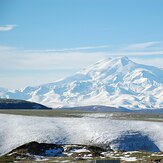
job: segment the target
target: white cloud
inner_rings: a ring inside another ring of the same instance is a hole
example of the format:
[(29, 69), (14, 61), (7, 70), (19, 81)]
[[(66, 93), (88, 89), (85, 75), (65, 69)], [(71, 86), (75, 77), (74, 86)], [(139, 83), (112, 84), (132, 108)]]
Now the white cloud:
[(4, 47), (0, 46), (0, 61), (1, 59), (0, 69), (18, 69), (39, 70), (48, 70), (56, 69), (54, 70), (65, 69), (78, 69), (82, 68), (99, 60), (105, 57), (105, 53), (95, 52), (86, 52), (72, 51), (74, 52), (68, 51), (63, 51), (58, 52), (48, 51), (27, 51), (16, 49), (9, 47)]
[(88, 50), (105, 49), (110, 47), (107, 45), (101, 45), (99, 46), (89, 46), (81, 47), (69, 48), (57, 49), (53, 49), (39, 50), (28, 50), (28, 52), (72, 52), (77, 51)]
[(163, 58), (145, 58), (145, 59), (133, 57), (132, 60), (137, 63), (148, 65), (152, 65), (156, 67), (163, 68)]
[(142, 43), (132, 44), (124, 48), (124, 50), (142, 50), (156, 46), (160, 45), (161, 43), (162, 42), (154, 41), (152, 42), (146, 42)]
[(17, 49), (17, 48), (6, 46), (0, 46), (0, 53), (7, 51), (5, 52), (9, 51), (12, 51)]
[(161, 51), (157, 50), (159, 51), (131, 51), (133, 52), (127, 51), (120, 51), (113, 53), (114, 55), (125, 56), (138, 56), (136, 57), (145, 56), (160, 55), (162, 55), (163, 57), (163, 50)]
[[(76, 69), (80, 70), (80, 69), (85, 67), (107, 57), (126, 56), (130, 58), (139, 58), (142, 56), (149, 56), (149, 60), (151, 60), (151, 62), (148, 63), (152, 63), (152, 60), (153, 60), (151, 56), (160, 55), (158, 56), (163, 56), (163, 50), (147, 51), (111, 51), (113, 52), (105, 51), (101, 51), (103, 52), (97, 51), (82, 51), (82, 49), (91, 49), (101, 47), (101, 48), (106, 46), (94, 46), (78, 48), (74, 48), (55, 50), (24, 50), (16, 49), (16, 48), (0, 46), (0, 58), (1, 62), (0, 67), (1, 71), (3, 69), (10, 70), (8, 69), (34, 70), (49, 70), (70, 69)], [(163, 67), (163, 62), (161, 59), (157, 59), (157, 63), (155, 62), (154, 61), (152, 65), (156, 66), (159, 65)], [(146, 60), (142, 62), (146, 63)]]
[[(19, 88), (23, 86), (32, 85), (37, 85), (45, 83), (52, 82), (63, 77), (71, 75), (77, 71), (81, 70), (81, 69), (93, 64), (102, 59), (109, 57), (124, 56), (128, 56), (132, 60), (139, 63), (152, 65), (159, 67), (163, 67), (163, 50), (157, 48), (152, 50), (128, 51), (130, 50), (116, 50), (108, 51), (97, 50), (96, 49), (101, 48), (105, 48), (105, 46), (94, 46), (74, 48), (55, 50), (23, 50), (11, 47), (4, 46), (0, 46), (0, 62), (1, 60), (0, 69), (0, 87), (2, 86), (6, 87), (15, 88), (15, 87)], [(90, 50), (94, 48), (95, 50)], [(8, 83), (4, 81), (9, 81)]]
[(15, 25), (6, 25), (4, 26), (0, 26), (0, 31), (8, 31), (12, 30), (17, 26)]
[(0, 87), (13, 88), (21, 88), (30, 85), (38, 85), (50, 82), (53, 82), (62, 78), (69, 76), (91, 64), (92, 64), (105, 57), (102, 53), (80, 52), (47, 52), (43, 51), (38, 52), (34, 51), (25, 51), (17, 49), (15, 49), (11, 47), (0, 47), (0, 62), (1, 60), (0, 69)]

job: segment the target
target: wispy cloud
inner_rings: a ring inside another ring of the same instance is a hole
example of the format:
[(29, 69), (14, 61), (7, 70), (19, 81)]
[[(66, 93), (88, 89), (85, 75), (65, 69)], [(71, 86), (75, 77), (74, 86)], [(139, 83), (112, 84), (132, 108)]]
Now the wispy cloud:
[(153, 47), (157, 46), (161, 44), (161, 42), (154, 41), (152, 42), (148, 42), (140, 43), (132, 44), (124, 48), (123, 50), (143, 50)]
[[(68, 48), (56, 50), (23, 50), (16, 48), (4, 46), (0, 46), (0, 62), (1, 60), (0, 69), (0, 86), (8, 87), (12, 88), (16, 86), (17, 88), (28, 85), (37, 85), (45, 83), (52, 82), (61, 78), (71, 75), (76, 72), (90, 65), (95, 63), (100, 60), (109, 57), (124, 56), (128, 56), (132, 60), (139, 63), (148, 64), (159, 67), (163, 67), (163, 47), (157, 44), (153, 45), (152, 47), (140, 50), (120, 50), (126, 47), (121, 47), (110, 50), (113, 47), (102, 45), (104, 46), (92, 46), (72, 48)], [(8, 83), (5, 81), (10, 81)], [(102, 48), (106, 48), (105, 50)]]
[(7, 25), (3, 26), (0, 26), (0, 31), (4, 32), (2, 31), (8, 31), (12, 30), (17, 26), (15, 25)]
[[(103, 48), (107, 48), (111, 46), (106, 45), (102, 45), (100, 46), (89, 46), (85, 47), (67, 48), (61, 49), (55, 50), (57, 49), (45, 50), (23, 50), (11, 47), (0, 46), (0, 56), (1, 62), (0, 69), (15, 69), (41, 70), (45, 70), (74, 69), (78, 69), (78, 70), (96, 62), (96, 61), (109, 57), (123, 56), (127, 56), (131, 58), (139, 58), (139, 59), (144, 56), (150, 58), (148, 59), (152, 61), (153, 56), (162, 56), (163, 58), (163, 50), (158, 49), (152, 50), (138, 50), (140, 51), (135, 50), (129, 51), (131, 50), (121, 50), (115, 49), (111, 51), (108, 49), (105, 51), (103, 51)], [(163, 67), (162, 63), (163, 63), (162, 61), (158, 59), (157, 62), (159, 63), (153, 63), (154, 66), (159, 66)], [(146, 48), (148, 43), (144, 43), (144, 48), (146, 44)], [(154, 41), (152, 45), (152, 43), (149, 45), (154, 46)], [(156, 43), (155, 41), (155, 45), (156, 47)], [(94, 51), (89, 51), (92, 50)], [(8, 63), (7, 65), (5, 64)]]
[(131, 56), (129, 57), (134, 56), (138, 56), (136, 57), (145, 56), (150, 56), (148, 57), (155, 55), (162, 55), (163, 57), (163, 50), (154, 50), (156, 51), (152, 50), (153, 51), (116, 51), (111, 54), (122, 56)]
[[(33, 70), (46, 70), (69, 69), (78, 69), (82, 68), (99, 60), (102, 58), (105, 58), (105, 53), (97, 52), (95, 52), (77, 51), (76, 50), (72, 51), (67, 50), (63, 51), (62, 50), (58, 51), (52, 50), (53, 51), (39, 50), (40, 51), (34, 50), (22, 50), (10, 47), (6, 47), (0, 46), (0, 58), (2, 62), (1, 61), (0, 67), (1, 71), (3, 69), (17, 69), (26, 70), (24, 69)], [(5, 64), (8, 63), (7, 65)]]
[(105, 49), (109, 48), (111, 46), (107, 45), (102, 45), (98, 46), (88, 46), (78, 47), (70, 48), (56, 49), (52, 49), (38, 50), (28, 50), (28, 52), (72, 52), (77, 51), (90, 50)]

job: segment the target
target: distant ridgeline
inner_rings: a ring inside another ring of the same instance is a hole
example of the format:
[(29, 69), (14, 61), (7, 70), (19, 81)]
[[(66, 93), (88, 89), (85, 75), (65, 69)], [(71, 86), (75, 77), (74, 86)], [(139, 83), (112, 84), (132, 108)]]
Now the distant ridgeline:
[(0, 99), (0, 109), (51, 109), (43, 105), (33, 102), (31, 102), (23, 100), (7, 99)]

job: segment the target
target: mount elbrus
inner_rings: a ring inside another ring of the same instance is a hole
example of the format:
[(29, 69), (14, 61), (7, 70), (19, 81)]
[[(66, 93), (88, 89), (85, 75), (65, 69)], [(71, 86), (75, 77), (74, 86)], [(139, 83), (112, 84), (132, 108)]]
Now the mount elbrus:
[(112, 58), (102, 60), (78, 72), (72, 76), (66, 78), (55, 82), (34, 87), (29, 86), (22, 89), (11, 90), (0, 88), (0, 97), (2, 98), (21, 99), (40, 103), (44, 105), (49, 106), (54, 108), (59, 107), (85, 106), (92, 105), (102, 105), (116, 107), (124, 107), (130, 109), (156, 109), (163, 108), (163, 70), (159, 68), (154, 67), (136, 63), (130, 60), (126, 57)]

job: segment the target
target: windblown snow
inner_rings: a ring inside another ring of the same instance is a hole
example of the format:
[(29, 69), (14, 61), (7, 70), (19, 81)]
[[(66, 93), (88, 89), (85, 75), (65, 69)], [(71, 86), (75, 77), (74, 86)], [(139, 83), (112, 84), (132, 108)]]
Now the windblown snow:
[(74, 75), (56, 82), (35, 87), (26, 87), (22, 89), (18, 90), (10, 90), (0, 89), (0, 97), (7, 98), (20, 99), (27, 100), (40, 103), (53, 108), (57, 107), (72, 106), (104, 105), (108, 106), (117, 107), (124, 107), (130, 109), (136, 109), (163, 108), (163, 70), (155, 67), (139, 64), (136, 63), (130, 60), (126, 57), (120, 57), (118, 58), (109, 58), (98, 62), (79, 72)]
[(137, 150), (163, 151), (163, 128), (161, 122), (130, 121), (124, 120), (113, 120), (109, 117), (105, 118), (89, 117), (77, 118), (61, 118), (39, 117), (35, 117), (15, 115), (4, 115), (0, 114), (1, 123), (0, 124), (0, 154), (3, 154), (25, 143), (33, 141), (37, 141), (41, 143), (45, 142), (48, 143), (71, 144), (83, 144), (96, 145), (104, 147), (110, 146), (113, 149), (118, 149), (130, 151)]

